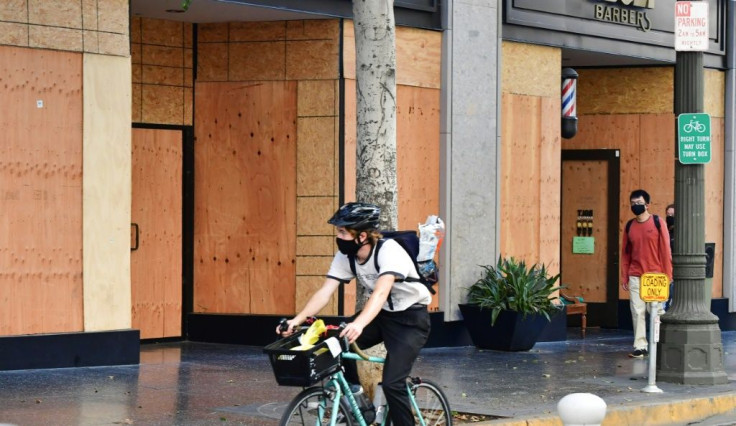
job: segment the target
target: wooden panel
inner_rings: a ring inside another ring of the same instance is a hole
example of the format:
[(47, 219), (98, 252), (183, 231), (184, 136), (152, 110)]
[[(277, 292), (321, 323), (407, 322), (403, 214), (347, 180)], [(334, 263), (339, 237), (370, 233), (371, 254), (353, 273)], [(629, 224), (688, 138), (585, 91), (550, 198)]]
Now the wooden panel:
[(28, 0), (28, 18), (29, 23), (47, 26), (55, 26), (73, 28), (82, 28), (82, 19), (81, 1), (77, 0), (63, 0), (51, 3), (43, 0)]
[(143, 84), (141, 87), (141, 102), (142, 120), (146, 123), (173, 124), (178, 124), (182, 123), (184, 116), (184, 88), (175, 86), (164, 86)]
[(709, 114), (713, 117), (725, 117), (725, 111), (725, 72), (718, 70), (706, 69), (704, 72), (704, 112)]
[(343, 194), (345, 202), (356, 201), (356, 172), (357, 126), (357, 110), (356, 81), (346, 79), (344, 85), (345, 89), (344, 100), (344, 160), (342, 165), (344, 170)]
[[(646, 190), (651, 196), (650, 212), (665, 217), (666, 206), (674, 202), (675, 144), (675, 123), (673, 114), (648, 114), (641, 115), (639, 120), (640, 126), (639, 146), (640, 150), (638, 154), (640, 158), (640, 187)], [(625, 213), (630, 217), (631, 213), (628, 207), (630, 192), (636, 188), (622, 188), (622, 204), (626, 205)]]
[(334, 154), (336, 146), (334, 125), (335, 121), (333, 117), (306, 117), (298, 119), (297, 168), (297, 192), (299, 196), (317, 196), (332, 195), (332, 191), (335, 185), (333, 180), (335, 167)]
[(298, 114), (300, 117), (311, 116), (332, 116), (336, 115), (338, 106), (338, 98), (336, 94), (338, 85), (336, 80), (307, 80), (298, 82)]
[[(562, 193), (562, 213), (561, 224), (562, 230), (561, 253), (561, 283), (567, 287), (567, 294), (582, 296), (586, 302), (606, 302), (608, 243), (607, 233), (608, 215), (608, 195), (607, 191), (608, 173), (608, 163), (604, 161), (565, 161), (562, 168), (563, 182)], [(577, 235), (577, 219), (579, 210), (593, 210), (593, 232), (591, 236), (595, 238), (594, 254), (572, 254), (572, 239)]]
[(28, 46), (28, 25), (5, 22), (0, 22), (0, 44), (7, 45), (24, 46)]
[(133, 129), (132, 168), (133, 193), (131, 221), (138, 225), (138, 249), (131, 253), (131, 287), (132, 327), (140, 330), (142, 339), (181, 336), (182, 282), (182, 132), (177, 130)]
[(439, 175), (440, 95), (439, 90), (397, 85), (397, 175), (399, 194), (399, 229), (417, 229), (417, 223), (423, 223), (430, 214), (439, 214)]
[(296, 82), (265, 82), (254, 84), (232, 83), (197, 83), (195, 166), (195, 233), (194, 312), (225, 313), (294, 313), (295, 307), (296, 188)]
[(626, 68), (586, 69), (578, 69), (578, 116), (588, 114), (605, 114), (672, 113), (674, 86), (674, 67)]
[(724, 220), (723, 216), (724, 172), (724, 120), (720, 118), (711, 118), (711, 162), (704, 166), (705, 203), (705, 242), (715, 242), (714, 268), (712, 282), (713, 284), (711, 294), (714, 298), (723, 297), (723, 228)]
[[(228, 44), (228, 81), (267, 80), (284, 80), (286, 71), (285, 56), (285, 41), (277, 41), (275, 42), (250, 42), (232, 43)], [(300, 64), (305, 68), (311, 68), (308, 63)]]
[[(418, 229), (418, 223), (424, 223), (428, 215), (439, 215), (440, 163), (439, 155), (440, 149), (440, 90), (408, 86), (397, 86), (397, 166), (399, 229)], [(438, 295), (434, 295), (429, 310), (438, 310), (440, 294), (438, 290)], [(435, 287), (439, 290), (441, 283)]]
[(308, 20), (286, 21), (286, 38), (290, 40), (325, 39), (338, 39), (340, 30), (340, 20), (334, 19), (326, 19), (322, 20), (310, 19)]
[(541, 116), (540, 114), (541, 137), (539, 149), (540, 153), (540, 183), (539, 197), (540, 243), (538, 261), (544, 264), (552, 275), (560, 272), (560, 210), (561, 196), (560, 192), (561, 182), (561, 144), (560, 127), (561, 105), (557, 98), (541, 98)]
[(0, 20), (4, 21), (23, 22), (28, 19), (27, 0), (7, 0), (0, 3)]
[(201, 82), (214, 81), (228, 81), (228, 44), (224, 43), (207, 43), (199, 42), (198, 47), (197, 76), (197, 81)]
[(501, 253), (505, 256), (510, 256), (533, 263), (538, 262), (540, 245), (540, 164), (541, 123), (540, 122), (541, 98), (537, 97), (504, 94), (502, 98), (502, 125), (501, 226)]
[(128, 245), (131, 205), (131, 128), (128, 114), (131, 108), (131, 87), (130, 58), (98, 55), (84, 55), (84, 82), (83, 208), (84, 294), (84, 331), (91, 331), (125, 329), (130, 327), (130, 250)]
[(325, 40), (286, 41), (285, 75), (285, 79), (334, 79), (339, 77), (339, 44), (337, 38)]
[(29, 38), (28, 45), (35, 48), (52, 49), (75, 51), (82, 51), (82, 30), (64, 28), (33, 25), (29, 25)]
[(263, 41), (284, 40), (286, 37), (286, 31), (287, 21), (271, 21), (269, 22), (233, 22), (229, 23), (229, 41), (233, 42), (252, 41)]
[[(407, 85), (440, 89), (441, 81), (441, 57), (442, 41), (441, 32), (403, 27), (396, 27), (397, 69), (396, 81), (398, 85)], [(354, 26), (352, 21), (345, 19), (343, 34), (343, 74), (346, 79), (355, 79), (355, 68), (356, 64)], [(559, 81), (557, 87), (559, 93)]]
[[(0, 335), (70, 332), (83, 331), (82, 229), (82, 56), (78, 54), (0, 46), (0, 128), (4, 129), (0, 140), (0, 274)], [(37, 101), (43, 101), (43, 107), (38, 107)]]
[(504, 93), (560, 98), (561, 88), (561, 52), (559, 48), (504, 41), (502, 47), (503, 64), (502, 69), (502, 86)]

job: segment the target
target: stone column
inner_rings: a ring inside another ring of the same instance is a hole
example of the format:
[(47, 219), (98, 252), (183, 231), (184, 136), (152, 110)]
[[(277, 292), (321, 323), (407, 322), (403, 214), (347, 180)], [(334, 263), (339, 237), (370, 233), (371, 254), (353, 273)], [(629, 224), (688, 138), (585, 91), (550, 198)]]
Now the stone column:
[[(660, 381), (684, 384), (706, 385), (725, 384), (728, 380), (723, 365), (723, 349), (717, 315), (710, 313), (710, 306), (706, 306), (705, 290), (705, 272), (706, 262), (704, 229), (705, 225), (704, 214), (704, 164), (681, 164), (676, 158), (675, 163), (675, 236), (673, 259), (674, 274), (673, 305), (661, 319), (662, 325), (659, 345), (657, 352), (660, 356), (657, 360), (657, 377)], [(675, 101), (674, 110), (676, 116), (682, 113), (702, 113), (704, 109), (703, 52), (676, 52), (674, 95)]]

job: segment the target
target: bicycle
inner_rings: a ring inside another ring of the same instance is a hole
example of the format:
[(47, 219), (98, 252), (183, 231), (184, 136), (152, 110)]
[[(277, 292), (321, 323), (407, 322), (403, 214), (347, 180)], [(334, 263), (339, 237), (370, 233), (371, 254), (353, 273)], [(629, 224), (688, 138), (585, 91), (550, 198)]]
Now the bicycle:
[(693, 119), (694, 120), (691, 120), (683, 126), (683, 131), (687, 133), (690, 133), (694, 130), (700, 133), (704, 132), (706, 127), (705, 124)]
[[(378, 404), (371, 413), (370, 407), (361, 407), (343, 374), (342, 359), (349, 359), (380, 363), (386, 362), (384, 358), (368, 356), (354, 343), (349, 345), (346, 339), (336, 338), (345, 325), (343, 322), (338, 328), (328, 329), (326, 338), (308, 350), (294, 352), (291, 348), (298, 345), (298, 332), (263, 348), (269, 356), (278, 385), (293, 386), (300, 386), (304, 388), (288, 405), (279, 422), (279, 426), (300, 425), (317, 425), (366, 426), (372, 424), (389, 425), (388, 406), (374, 398)], [(446, 396), (437, 384), (417, 377), (410, 377), (407, 381), (407, 390), (416, 424), (421, 426), (452, 425), (452, 413)], [(285, 330), (285, 320), (281, 320), (281, 329)], [(383, 395), (379, 385), (375, 393)]]

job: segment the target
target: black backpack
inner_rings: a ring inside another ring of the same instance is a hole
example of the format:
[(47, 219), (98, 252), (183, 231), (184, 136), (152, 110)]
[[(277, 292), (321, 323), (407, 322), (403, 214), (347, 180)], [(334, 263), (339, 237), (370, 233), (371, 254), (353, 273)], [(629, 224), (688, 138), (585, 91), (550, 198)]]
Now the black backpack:
[[(659, 233), (661, 234), (661, 226), (660, 219), (657, 214), (653, 215), (655, 225)], [(633, 218), (626, 223), (625, 230), (626, 236), (628, 242), (628, 235), (630, 228), (632, 224), (635, 219)], [(626, 247), (627, 247), (627, 253), (630, 253), (631, 249), (631, 243), (629, 242)]]
[[(380, 271), (378, 263), (378, 253), (384, 242), (389, 239), (395, 240), (408, 254), (412, 260), (419, 279), (407, 277), (404, 281), (411, 282), (420, 282), (425, 285), (432, 294), (436, 294), (434, 287), (438, 280), (438, 268), (433, 260), (418, 262), (417, 259), (419, 252), (419, 238), (416, 231), (406, 230), (408, 231), (381, 231), (382, 238), (377, 241), (375, 250), (373, 256), (376, 270)], [(350, 266), (352, 273), (356, 276), (355, 256), (349, 256)]]

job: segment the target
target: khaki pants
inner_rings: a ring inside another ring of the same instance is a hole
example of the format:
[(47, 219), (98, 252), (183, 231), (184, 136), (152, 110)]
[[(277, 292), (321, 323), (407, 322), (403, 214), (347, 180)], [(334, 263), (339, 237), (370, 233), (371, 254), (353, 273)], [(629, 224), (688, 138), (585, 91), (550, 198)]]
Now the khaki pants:
[[(646, 334), (646, 313), (651, 311), (650, 305), (643, 301), (640, 296), (640, 277), (630, 276), (629, 279), (630, 305), (634, 335), (634, 349), (648, 349), (648, 342)], [(660, 303), (659, 315), (664, 313)]]

